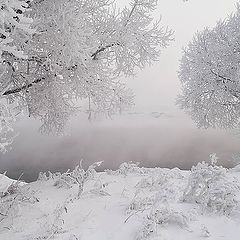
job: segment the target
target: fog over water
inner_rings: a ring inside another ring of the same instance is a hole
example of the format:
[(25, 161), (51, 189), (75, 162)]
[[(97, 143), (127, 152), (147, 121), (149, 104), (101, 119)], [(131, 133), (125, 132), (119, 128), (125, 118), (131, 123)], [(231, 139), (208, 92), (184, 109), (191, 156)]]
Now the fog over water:
[[(188, 169), (199, 161), (208, 160), (209, 154), (216, 152), (220, 158), (220, 162), (227, 166), (231, 166), (231, 155), (240, 151), (240, 138), (229, 132), (209, 129), (205, 130), (198, 130), (191, 119), (175, 108), (176, 95), (180, 92), (180, 86), (177, 74), (182, 49), (192, 38), (194, 33), (201, 30), (207, 26), (214, 26), (219, 19), (227, 17), (235, 8), (235, 0), (192, 0), (186, 3), (180, 0), (160, 0), (156, 16), (162, 15), (164, 24), (175, 30), (175, 40), (168, 48), (163, 51), (159, 62), (139, 73), (135, 79), (127, 79), (128, 84), (133, 90), (136, 96), (136, 107), (131, 110), (131, 114), (126, 113), (122, 116), (117, 116), (112, 120), (103, 120), (90, 123), (86, 120), (86, 116), (71, 120), (67, 136), (63, 137), (43, 136), (38, 133), (39, 123), (28, 119), (23, 119), (17, 123), (16, 129), (20, 134), (15, 140), (12, 150), (8, 153), (0, 156), (0, 172), (7, 170), (10, 177), (18, 177), (23, 170), (24, 179), (28, 181), (36, 179), (39, 171), (45, 171), (49, 170), (56, 171), (74, 167), (81, 158), (85, 159), (84, 166), (88, 165), (96, 161), (104, 161), (102, 168), (117, 168), (120, 163), (127, 161), (140, 161), (142, 166), (178, 167), (184, 169)], [(122, 6), (130, 1), (119, 1)]]
[(96, 161), (105, 161), (99, 170), (108, 168), (115, 169), (123, 162), (134, 161), (140, 162), (142, 166), (151, 167), (178, 167), (182, 169), (189, 169), (194, 164), (200, 161), (207, 161), (211, 153), (217, 153), (220, 158), (220, 162), (227, 166), (231, 166), (231, 155), (239, 151), (240, 141), (240, 137), (237, 137), (225, 131), (207, 130), (198, 130), (185, 115), (176, 116), (168, 113), (164, 114), (158, 112), (150, 113), (134, 113), (118, 117), (113, 120), (108, 120), (92, 123), (82, 120), (81, 125), (78, 120), (72, 121), (69, 131), (70, 135), (62, 137), (49, 137), (40, 135), (36, 130), (37, 126), (30, 121), (26, 120), (18, 124), (19, 129), (26, 129), (26, 124), (32, 131), (21, 131), (21, 135), (16, 140), (11, 151), (5, 155), (1, 157), (1, 171), (8, 170), (8, 175), (15, 178), (22, 172), (24, 172), (24, 179), (28, 181), (36, 179), (39, 171), (63, 171), (76, 165), (80, 159), (84, 159), (84, 167)]

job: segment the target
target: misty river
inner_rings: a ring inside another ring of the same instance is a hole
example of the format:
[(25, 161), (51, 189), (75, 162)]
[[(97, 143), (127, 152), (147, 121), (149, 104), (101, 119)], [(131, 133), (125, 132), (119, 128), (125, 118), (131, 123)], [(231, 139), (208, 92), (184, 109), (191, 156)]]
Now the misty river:
[(19, 135), (14, 142), (12, 150), (5, 154), (0, 156), (0, 166), (1, 172), (8, 171), (7, 175), (13, 178), (17, 178), (24, 171), (23, 179), (26, 181), (31, 181), (36, 179), (40, 171), (64, 171), (75, 166), (82, 158), (84, 167), (96, 161), (105, 161), (98, 170), (109, 169), (116, 169), (123, 162), (140, 162), (140, 166), (151, 167), (161, 167), (189, 169), (195, 164), (200, 161), (208, 161), (210, 153), (216, 153), (219, 157), (219, 163), (225, 166), (233, 166), (232, 155), (240, 152), (240, 135), (228, 131), (196, 129), (196, 127), (188, 117), (156, 112), (148, 113), (130, 113), (112, 120), (104, 120), (91, 123), (77, 119), (71, 122), (68, 132), (65, 136), (60, 137), (48, 136), (39, 134), (37, 130), (37, 124), (27, 120), (21, 121), (16, 128)]

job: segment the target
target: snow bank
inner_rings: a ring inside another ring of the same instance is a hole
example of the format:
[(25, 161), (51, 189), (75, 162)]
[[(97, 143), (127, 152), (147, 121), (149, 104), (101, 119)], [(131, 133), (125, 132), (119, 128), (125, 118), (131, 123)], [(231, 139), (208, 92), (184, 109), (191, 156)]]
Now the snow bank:
[[(240, 233), (240, 203), (240, 174), (226, 170), (218, 172), (223, 169), (206, 164), (199, 165), (190, 171), (182, 171), (178, 169), (164, 169), (158, 168), (154, 169), (140, 168), (135, 164), (130, 164), (122, 164), (117, 171), (108, 170), (97, 174), (91, 167), (89, 172), (77, 168), (64, 174), (59, 173), (51, 174), (40, 174), (39, 180), (21, 187), (16, 194), (11, 194), (0, 199), (0, 240), (41, 240), (45, 239), (64, 240), (152, 240), (158, 239), (173, 240), (200, 240), (207, 238), (214, 240), (238, 240)], [(215, 201), (214, 196), (219, 196), (219, 188), (221, 191), (222, 178), (237, 187), (233, 196), (236, 202), (236, 207), (233, 212), (214, 211), (219, 208), (212, 208), (212, 203), (219, 204), (219, 198)], [(7, 187), (13, 180), (1, 175), (1, 184)], [(186, 192), (194, 190), (194, 199), (186, 198)], [(79, 187), (75, 180), (78, 179), (78, 183), (84, 183), (79, 197)], [(203, 196), (211, 196), (205, 201), (200, 201)], [(200, 194), (195, 189), (201, 189)], [(205, 184), (211, 187), (205, 188)]]

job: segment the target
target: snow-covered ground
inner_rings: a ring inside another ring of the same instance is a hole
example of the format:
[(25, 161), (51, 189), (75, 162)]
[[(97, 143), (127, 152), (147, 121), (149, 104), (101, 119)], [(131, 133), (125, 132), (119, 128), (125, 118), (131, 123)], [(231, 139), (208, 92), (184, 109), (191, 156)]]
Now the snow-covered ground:
[[(16, 180), (14, 180), (9, 178), (4, 174), (0, 174), (0, 196), (5, 193), (8, 189), (10, 185), (18, 181)], [(22, 182), (20, 182), (20, 185), (26, 185)]]
[[(226, 169), (209, 164), (201, 164), (189, 171), (184, 171), (177, 169), (164, 169), (158, 168), (152, 169), (140, 168), (132, 164), (122, 164), (117, 171), (108, 170), (104, 172), (96, 173), (92, 168), (90, 172), (82, 171), (62, 175), (58, 174), (42, 174), (40, 180), (21, 186), (15, 182), (9, 191), (9, 185), (13, 182), (4, 175), (0, 175), (0, 191), (6, 192), (0, 199), (0, 240), (41, 240), (45, 239), (78, 240), (138, 240), (142, 239), (185, 240), (202, 239), (221, 240), (238, 240), (240, 235), (239, 188), (240, 172)], [(78, 196), (79, 191), (78, 184), (71, 179), (84, 176), (85, 180), (82, 193)]]

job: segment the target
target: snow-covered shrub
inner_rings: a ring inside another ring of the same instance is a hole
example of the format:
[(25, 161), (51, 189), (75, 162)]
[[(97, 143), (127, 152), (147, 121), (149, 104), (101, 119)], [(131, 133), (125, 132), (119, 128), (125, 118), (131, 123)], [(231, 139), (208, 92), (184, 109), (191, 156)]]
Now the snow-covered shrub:
[(157, 205), (165, 203), (175, 202), (179, 200), (181, 195), (181, 191), (183, 188), (185, 181), (183, 181), (181, 185), (178, 179), (183, 180), (183, 174), (178, 175), (175, 170), (168, 170), (156, 169), (151, 172), (151, 176), (142, 179), (137, 183), (135, 187), (137, 190), (133, 199), (127, 209), (127, 213), (143, 211), (148, 210), (152, 208)]
[(180, 181), (184, 179), (184, 176), (179, 169), (175, 168), (176, 169), (165, 169), (157, 168), (152, 170), (150, 175), (151, 175), (152, 188), (150, 189), (153, 191), (162, 189), (162, 187), (163, 187), (170, 184), (172, 188), (173, 183), (172, 185), (170, 182), (176, 183), (175, 182), (177, 181), (175, 180)]
[(48, 177), (46, 172), (39, 172), (39, 174), (37, 180), (38, 181), (45, 181), (49, 180), (49, 177)]
[(68, 169), (68, 171), (53, 178), (54, 180), (54, 186), (58, 188), (72, 188), (75, 183), (74, 179), (73, 178), (72, 180), (71, 173)]
[(67, 172), (60, 174), (62, 173), (52, 173), (50, 172), (46, 173), (42, 173), (42, 171), (39, 175), (38, 180), (45, 181), (52, 179), (54, 180), (54, 186), (58, 187), (59, 188), (63, 187), (67, 188), (71, 188), (75, 185), (77, 184), (78, 186), (78, 192), (77, 196), (80, 197), (80, 196), (83, 191), (84, 183), (94, 177), (96, 172), (95, 169), (96, 167), (100, 166), (102, 162), (97, 162), (91, 165), (85, 170), (82, 166), (82, 161), (80, 161), (79, 165), (76, 166), (73, 171), (68, 170)]
[(6, 191), (0, 198), (0, 220), (1, 224), (0, 229), (3, 228), (7, 228), (11, 227), (13, 219), (18, 215), (21, 210), (21, 206), (24, 204), (33, 204), (40, 201), (39, 200), (36, 196), (35, 198), (35, 193), (34, 191), (30, 191), (28, 187), (21, 182), (20, 181), (16, 181), (11, 184)]
[(153, 187), (152, 186), (153, 184), (152, 177), (147, 177), (149, 178), (143, 178), (137, 183), (135, 187), (138, 189), (145, 188)]
[(151, 188), (151, 190), (157, 190), (164, 185), (166, 185), (169, 181), (170, 178), (171, 180), (171, 176), (166, 172), (156, 171), (158, 172), (153, 172), (151, 176), (147, 178), (143, 178), (136, 184), (136, 188)]
[(137, 239), (145, 239), (149, 238), (152, 234), (157, 233), (157, 230), (159, 226), (168, 225), (176, 225), (182, 228), (184, 228), (188, 227), (188, 223), (192, 220), (192, 218), (191, 214), (185, 213), (181, 211), (173, 209), (167, 206), (162, 206), (152, 210), (145, 219), (143, 228), (140, 232)]
[(57, 172), (53, 173), (50, 171), (46, 172), (40, 172), (38, 177), (37, 181), (47, 181), (53, 179), (55, 179), (61, 176), (62, 174), (61, 172)]
[(183, 213), (184, 212), (174, 210), (167, 207), (163, 207), (165, 208), (155, 210), (155, 211), (151, 213), (148, 217), (148, 219), (153, 221), (157, 224), (175, 224), (180, 226), (181, 227), (187, 227), (189, 219), (189, 218), (190, 217)]
[(142, 167), (139, 167), (139, 164), (141, 163), (137, 162), (136, 163), (131, 161), (130, 162), (126, 162), (122, 163), (116, 171), (108, 169), (105, 170), (105, 172), (109, 175), (122, 175), (127, 176), (127, 174), (135, 173), (140, 174), (144, 174), (149, 173), (150, 170), (146, 168)]
[(183, 195), (183, 201), (188, 202), (192, 202), (200, 204), (202, 207), (218, 213), (226, 214), (230, 214), (234, 210), (235, 210), (239, 203), (236, 198), (236, 194), (239, 187), (235, 182), (229, 180), (226, 175), (227, 174), (227, 170), (221, 166), (211, 165), (207, 163), (203, 162), (196, 166), (192, 167), (191, 172), (188, 183)]
[(171, 200), (176, 200), (180, 198), (180, 193), (183, 187), (185, 182), (183, 174), (178, 173), (181, 170), (173, 169), (172, 170), (166, 169), (154, 169), (149, 177), (143, 178), (137, 183), (135, 187), (140, 190), (141, 189), (147, 189), (152, 192), (156, 192), (155, 196), (156, 200), (154, 201), (158, 202), (162, 201), (163, 203), (164, 199)]
[(155, 202), (158, 203), (166, 203), (175, 202), (179, 201), (179, 200), (181, 196), (181, 186), (179, 186), (172, 184), (168, 183), (160, 187), (155, 195)]
[(147, 210), (148, 209), (153, 205), (155, 200), (154, 197), (154, 196), (145, 197), (143, 198), (136, 196), (131, 202), (128, 207), (126, 213), (129, 214), (138, 212)]
[(127, 175), (127, 174), (136, 172), (139, 168), (139, 162), (136, 163), (132, 162), (125, 162), (121, 164), (118, 170), (118, 173), (123, 175)]

